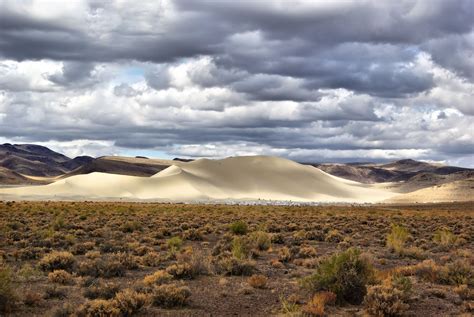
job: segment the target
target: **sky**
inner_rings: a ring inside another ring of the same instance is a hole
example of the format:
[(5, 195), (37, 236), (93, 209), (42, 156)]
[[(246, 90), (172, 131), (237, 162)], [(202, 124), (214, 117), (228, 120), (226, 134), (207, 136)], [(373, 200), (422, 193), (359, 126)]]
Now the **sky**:
[(406, 158), (443, 162), (448, 164), (474, 167), (474, 0), (328, 1), (259, 0), (251, 1), (197, 0), (133, 0), (73, 1), (0, 0), (0, 143), (39, 143), (69, 155), (146, 155), (152, 157), (222, 157), (240, 155), (275, 155), (306, 162), (385, 161)]

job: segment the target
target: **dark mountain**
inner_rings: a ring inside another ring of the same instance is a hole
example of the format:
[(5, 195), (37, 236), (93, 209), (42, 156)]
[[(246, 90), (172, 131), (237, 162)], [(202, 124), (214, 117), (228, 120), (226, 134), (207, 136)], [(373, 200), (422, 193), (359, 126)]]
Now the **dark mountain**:
[(391, 186), (402, 192), (409, 192), (423, 188), (471, 178), (474, 176), (474, 169), (440, 165), (417, 161), (410, 159), (406, 159), (384, 164), (364, 163), (366, 164), (310, 164), (332, 175), (363, 183), (379, 183), (388, 182), (395, 183)]
[(47, 147), (30, 144), (6, 144), (0, 145), (0, 166), (2, 169), (2, 178), (0, 183), (6, 184), (8, 179), (8, 184), (14, 184), (33, 183), (38, 182), (32, 178), (28, 178), (28, 176), (41, 177), (52, 177), (61, 175), (69, 172), (91, 161), (91, 157), (84, 156), (71, 159), (64, 155), (51, 150)]

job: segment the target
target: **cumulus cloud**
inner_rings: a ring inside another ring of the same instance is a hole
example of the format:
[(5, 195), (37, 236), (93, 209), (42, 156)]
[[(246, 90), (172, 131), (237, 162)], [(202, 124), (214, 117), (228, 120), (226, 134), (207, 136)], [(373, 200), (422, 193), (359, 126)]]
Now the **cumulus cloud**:
[(250, 154), (278, 155), (305, 161), (387, 160), (408, 157), (472, 165), (474, 98), (473, 66), (474, 28), (473, 1), (332, 1), (271, 1), (236, 2), (171, 0), (153, 1), (75, 1), (66, 7), (59, 1), (18, 1), (2, 0), (0, 4), (0, 136), (10, 141), (39, 142), (72, 155), (125, 154), (128, 148), (166, 152), (169, 156), (214, 157)]

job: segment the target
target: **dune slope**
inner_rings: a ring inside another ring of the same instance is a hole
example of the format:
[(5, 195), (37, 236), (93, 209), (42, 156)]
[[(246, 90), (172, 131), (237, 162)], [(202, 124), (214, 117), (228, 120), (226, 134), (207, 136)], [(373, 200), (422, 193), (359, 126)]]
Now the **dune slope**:
[(281, 200), (327, 202), (375, 202), (387, 199), (396, 194), (389, 191), (380, 189), (367, 184), (363, 184), (332, 176), (314, 167), (301, 164), (281, 158), (261, 156), (250, 156), (246, 157), (235, 157), (218, 160), (201, 159), (193, 162), (178, 162), (150, 177), (129, 176), (100, 173), (73, 176), (45, 186), (0, 189), (0, 198), (9, 196), (35, 198), (43, 197), (73, 199), (105, 198), (110, 199), (139, 199), (185, 201), (208, 200)]

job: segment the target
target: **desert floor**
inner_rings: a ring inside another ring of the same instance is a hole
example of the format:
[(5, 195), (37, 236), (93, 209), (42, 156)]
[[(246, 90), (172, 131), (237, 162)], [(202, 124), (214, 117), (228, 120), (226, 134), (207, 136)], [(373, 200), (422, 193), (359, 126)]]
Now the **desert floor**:
[(149, 203), (66, 202), (20, 202), (0, 202), (0, 313), (15, 316), (123, 315), (216, 316), (239, 315), (265, 316), (278, 314), (296, 316), (386, 314), (389, 309), (394, 315), (429, 316), (469, 315), (474, 309), (474, 207), (474, 203), (406, 205), (270, 206), (161, 204)]

